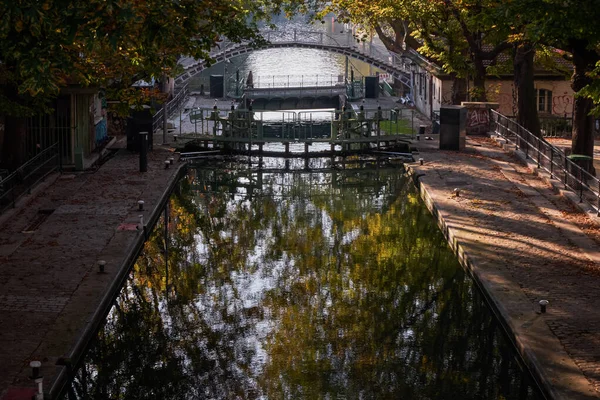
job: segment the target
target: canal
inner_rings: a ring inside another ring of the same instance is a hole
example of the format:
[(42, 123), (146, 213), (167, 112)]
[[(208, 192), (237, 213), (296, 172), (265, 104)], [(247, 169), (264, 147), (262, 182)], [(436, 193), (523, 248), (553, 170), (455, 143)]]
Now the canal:
[(168, 206), (142, 251), (106, 320), (70, 384), (64, 399), (493, 399), (541, 399), (517, 359), (516, 354), (475, 285), (458, 262), (401, 165), (385, 160), (351, 158), (338, 160), (312, 159), (307, 169), (303, 159), (242, 159), (191, 165), (171, 195)]

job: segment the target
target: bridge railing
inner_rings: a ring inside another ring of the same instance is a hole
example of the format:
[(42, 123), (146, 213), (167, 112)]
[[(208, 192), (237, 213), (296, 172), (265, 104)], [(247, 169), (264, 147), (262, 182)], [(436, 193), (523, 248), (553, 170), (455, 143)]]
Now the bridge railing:
[(414, 116), (402, 109), (384, 110), (372, 109), (354, 110), (350, 109), (346, 110), (286, 112), (282, 111), (256, 111), (240, 109), (230, 110), (225, 110), (205, 108), (192, 110), (189, 115), (190, 122), (193, 126), (194, 133), (180, 136), (192, 139), (199, 139), (219, 136), (233, 140), (237, 138), (250, 139), (259, 142), (269, 137), (293, 141), (304, 141), (367, 138), (380, 138), (404, 136), (408, 139), (414, 137), (413, 120)]
[(268, 41), (275, 44), (283, 43), (313, 44), (334, 47), (352, 49), (359, 53), (373, 58), (389, 65), (403, 70), (407, 73), (411, 73), (405, 57), (391, 52), (375, 37), (360, 37), (351, 27), (342, 29), (339, 33), (334, 33), (322, 31), (295, 30), (268, 30), (262, 32), (263, 37)]
[(266, 76), (262, 75), (256, 76), (253, 80), (253, 84), (251, 88), (255, 89), (276, 88), (293, 88), (316, 87), (344, 86), (344, 79), (343, 75), (332, 75), (315, 74), (313, 75), (272, 75)]
[(537, 164), (537, 167), (549, 173), (551, 178), (559, 180), (564, 185), (565, 189), (572, 191), (578, 195), (580, 202), (585, 202), (597, 210), (597, 214), (600, 215), (600, 180), (589, 172), (590, 168), (584, 164), (593, 162), (592, 158), (579, 155), (567, 156), (564, 151), (551, 144), (542, 137), (538, 137), (520, 125), (514, 120), (492, 110), (492, 121), (494, 132), (509, 143), (513, 145), (524, 153), (526, 159), (530, 159)]

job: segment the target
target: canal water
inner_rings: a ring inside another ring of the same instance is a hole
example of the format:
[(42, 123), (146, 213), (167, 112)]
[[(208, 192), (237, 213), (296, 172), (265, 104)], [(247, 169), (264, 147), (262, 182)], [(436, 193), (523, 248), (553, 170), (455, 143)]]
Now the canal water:
[(237, 160), (191, 166), (170, 197), (167, 210), (152, 233), (69, 388), (71, 399), (541, 399), (519, 364), (512, 348), (470, 277), (463, 270), (402, 167), (387, 160), (349, 158), (335, 162), (330, 159), (295, 160), (291, 159)]

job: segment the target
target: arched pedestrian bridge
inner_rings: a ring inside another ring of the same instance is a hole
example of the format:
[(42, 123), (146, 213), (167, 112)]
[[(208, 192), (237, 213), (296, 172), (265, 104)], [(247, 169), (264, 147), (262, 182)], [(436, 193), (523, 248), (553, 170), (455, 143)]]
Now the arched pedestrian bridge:
[[(362, 41), (355, 38), (352, 28), (344, 29), (335, 33), (322, 31), (284, 30), (265, 30), (261, 32), (268, 44), (260, 48), (252, 47), (248, 42), (232, 43), (224, 39), (217, 48), (210, 52), (211, 57), (218, 63), (226, 61), (234, 57), (260, 49), (293, 47), (298, 48), (310, 48), (328, 51), (354, 58), (369, 64), (389, 74), (411, 89), (412, 84), (409, 65), (411, 60), (390, 52), (380, 43), (376, 40)], [(182, 58), (179, 63), (186, 70), (174, 80), (177, 85), (182, 85), (186, 83), (194, 76), (209, 66), (206, 61), (189, 58)]]

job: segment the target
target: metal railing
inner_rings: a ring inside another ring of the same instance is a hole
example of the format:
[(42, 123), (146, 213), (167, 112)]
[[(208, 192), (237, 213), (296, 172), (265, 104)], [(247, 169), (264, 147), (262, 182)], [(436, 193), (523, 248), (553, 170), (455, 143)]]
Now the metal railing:
[(347, 139), (359, 137), (376, 137), (405, 136), (407, 140), (415, 136), (414, 121), (414, 110), (406, 109), (388, 109), (384, 110), (372, 109), (337, 111), (302, 111), (298, 112), (280, 111), (253, 111), (240, 109), (230, 110), (222, 110), (211, 108), (200, 108), (189, 111), (189, 125), (194, 132), (179, 134), (181, 138), (193, 139), (209, 136), (222, 136), (232, 138), (249, 138), (259, 141), (267, 137), (298, 141), (327, 140)]
[[(183, 106), (183, 104), (187, 97), (188, 93), (188, 86), (184, 85), (173, 98), (167, 104), (167, 119)], [(163, 112), (164, 108), (161, 107), (153, 116), (152, 121), (152, 127), (154, 133), (155, 131), (162, 130), (163, 124)]]
[(343, 75), (325, 75), (314, 74), (312, 75), (276, 75), (264, 76), (258, 75), (253, 78), (252, 87), (254, 89), (277, 88), (292, 88), (315, 87), (326, 87), (342, 85), (344, 84), (344, 79)]
[(573, 125), (573, 121), (571, 117), (566, 117), (556, 116), (539, 116), (540, 125), (542, 136), (547, 137), (570, 137), (572, 133)]
[(579, 155), (567, 156), (564, 151), (549, 143), (543, 138), (537, 137), (512, 119), (492, 110), (492, 122), (495, 133), (524, 153), (526, 158), (535, 162), (539, 168), (549, 173), (551, 178), (561, 181), (565, 188), (577, 194), (580, 202), (585, 202), (596, 209), (598, 215), (600, 215), (600, 180), (589, 172), (590, 168), (585, 164), (593, 162), (592, 158)]
[(22, 195), (30, 193), (32, 188), (49, 174), (54, 171), (61, 168), (61, 158), (59, 152), (59, 144), (55, 143), (41, 152), (4, 178), (0, 177), (0, 213), (4, 212), (8, 207), (14, 207), (16, 202)]
[(364, 83), (362, 79), (356, 80), (346, 83), (346, 95), (349, 101), (355, 101), (364, 98)]

